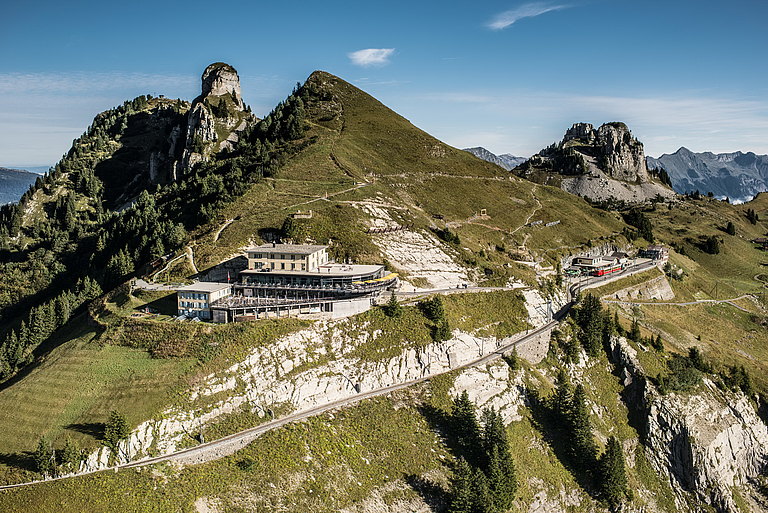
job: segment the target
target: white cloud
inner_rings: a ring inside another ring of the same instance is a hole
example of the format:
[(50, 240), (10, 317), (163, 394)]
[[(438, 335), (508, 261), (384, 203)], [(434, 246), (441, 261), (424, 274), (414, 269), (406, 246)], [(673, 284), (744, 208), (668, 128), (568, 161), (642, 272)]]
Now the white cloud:
[(364, 67), (381, 66), (388, 64), (390, 56), (394, 53), (395, 48), (385, 48), (379, 49), (371, 48), (369, 49), (364, 49), (349, 53), (348, 56), (353, 64)]
[(534, 2), (521, 5), (515, 9), (503, 12), (495, 16), (487, 25), (491, 30), (500, 30), (508, 27), (521, 19), (525, 18), (538, 16), (549, 12), (564, 9), (570, 6), (565, 5), (556, 5), (539, 2)]

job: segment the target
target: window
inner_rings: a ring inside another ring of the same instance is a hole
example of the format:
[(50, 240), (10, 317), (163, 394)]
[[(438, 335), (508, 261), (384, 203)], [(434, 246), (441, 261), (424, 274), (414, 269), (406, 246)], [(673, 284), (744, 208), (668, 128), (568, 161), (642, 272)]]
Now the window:
[(306, 270), (306, 264), (301, 263), (303, 264), (301, 264), (301, 269), (302, 271)]
[(279, 268), (284, 269), (285, 269), (285, 263), (281, 263), (280, 265), (282, 266)]
[(297, 264), (291, 263), (291, 270), (295, 270), (295, 265)]

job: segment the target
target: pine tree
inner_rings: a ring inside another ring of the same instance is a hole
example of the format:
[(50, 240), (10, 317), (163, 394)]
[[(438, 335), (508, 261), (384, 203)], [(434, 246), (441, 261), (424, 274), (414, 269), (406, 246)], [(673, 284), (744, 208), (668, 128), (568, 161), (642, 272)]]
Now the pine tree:
[(598, 467), (599, 471), (599, 478), (598, 482), (602, 499), (606, 501), (612, 510), (616, 511), (627, 495), (628, 491), (624, 457), (621, 445), (615, 437), (611, 436), (608, 441), (605, 452), (600, 458)]
[(736, 229), (734, 224), (730, 221), (729, 220), (726, 226), (726, 233), (730, 235), (736, 235)]
[(130, 428), (124, 415), (113, 409), (110, 414), (104, 430), (104, 439), (105, 445), (111, 449), (113, 453), (117, 453), (118, 446), (119, 442), (127, 438), (130, 434)]
[(704, 245), (703, 247), (704, 251), (710, 254), (720, 254), (720, 243), (719, 239), (715, 236), (708, 236), (704, 241)]
[(65, 470), (69, 472), (74, 472), (78, 470), (81, 459), (81, 453), (76, 443), (69, 438), (67, 438), (63, 449), (61, 453), (61, 463)]
[(472, 474), (472, 513), (495, 513), (493, 498), (489, 486), (488, 481), (484, 473), (478, 468), (474, 468)]
[(517, 480), (514, 462), (505, 441), (505, 445), (503, 449), (498, 446), (494, 446), (488, 460), (487, 472), (487, 481), (494, 508), (498, 511), (506, 511), (512, 507), (517, 489)]
[(574, 392), (571, 410), (569, 416), (569, 425), (571, 437), (571, 443), (569, 447), (570, 456), (575, 464), (577, 461), (582, 468), (589, 469), (596, 459), (597, 449), (595, 443), (590, 420), (588, 407), (586, 401), (586, 394), (583, 386), (579, 383)]
[(50, 476), (54, 474), (55, 470), (54, 452), (50, 442), (45, 437), (41, 437), (38, 442), (37, 448), (33, 454), (33, 461), (38, 472), (44, 476)]
[(475, 406), (470, 400), (466, 390), (460, 395), (455, 398), (451, 415), (451, 419), (456, 436), (457, 444), (461, 452), (468, 461), (476, 464), (479, 455), (478, 450), (481, 446), (481, 439), (480, 428), (477, 420)]
[(640, 342), (641, 335), (639, 323), (635, 317), (632, 322), (630, 330), (629, 335), (628, 335), (631, 340), (635, 342)]
[(556, 390), (553, 399), (553, 410), (559, 418), (561, 425), (565, 425), (569, 419), (573, 402), (573, 389), (567, 373), (564, 369), (560, 369), (558, 373)]
[(472, 513), (473, 509), (473, 472), (471, 467), (467, 461), (463, 458), (459, 457), (456, 462), (450, 482), (450, 502), (448, 508), (448, 513)]
[(383, 308), (384, 313), (389, 317), (393, 318), (397, 318), (401, 317), (403, 311), (402, 307), (397, 300), (395, 293), (393, 292), (390, 297), (390, 298)]

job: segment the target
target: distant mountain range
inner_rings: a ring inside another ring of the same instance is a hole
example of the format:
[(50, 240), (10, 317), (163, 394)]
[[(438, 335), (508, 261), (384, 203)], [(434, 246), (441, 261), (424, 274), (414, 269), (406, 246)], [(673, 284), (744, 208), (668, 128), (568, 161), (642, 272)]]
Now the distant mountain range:
[(29, 186), (35, 182), (39, 175), (24, 170), (12, 169), (0, 167), (0, 205), (18, 201), (24, 193), (28, 190)]
[(696, 153), (682, 147), (673, 154), (665, 154), (658, 158), (647, 157), (648, 169), (664, 168), (670, 176), (674, 190), (680, 193), (690, 192), (698, 190), (702, 193), (712, 192), (716, 197), (727, 197), (733, 202), (742, 202), (751, 200), (757, 193), (768, 191), (768, 155), (757, 155), (751, 152), (740, 152), (715, 154), (710, 152)]
[(525, 157), (520, 157), (509, 154), (496, 155), (482, 147), (465, 148), (464, 150), (482, 159), (495, 164), (509, 171), (527, 160)]

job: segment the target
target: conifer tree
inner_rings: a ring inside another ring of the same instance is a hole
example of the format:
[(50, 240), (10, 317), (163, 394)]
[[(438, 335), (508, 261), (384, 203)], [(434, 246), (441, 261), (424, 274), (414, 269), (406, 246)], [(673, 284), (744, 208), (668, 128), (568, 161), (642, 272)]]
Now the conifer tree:
[(590, 420), (588, 407), (586, 401), (586, 394), (583, 386), (579, 383), (574, 392), (571, 410), (569, 416), (569, 425), (571, 437), (571, 443), (569, 446), (569, 451), (573, 461), (586, 469), (590, 468), (592, 463), (596, 460), (597, 449), (595, 443)]
[(494, 508), (498, 511), (505, 511), (512, 507), (517, 489), (517, 479), (515, 466), (505, 439), (503, 446), (494, 446), (489, 456), (487, 468), (487, 478), (488, 486)]
[(615, 437), (611, 436), (608, 441), (605, 451), (601, 457), (598, 465), (599, 471), (599, 485), (601, 497), (606, 501), (612, 510), (617, 510), (628, 493), (626, 472), (623, 451), (621, 445)]
[(472, 513), (473, 503), (473, 472), (471, 467), (467, 461), (460, 456), (456, 462), (450, 482), (450, 502), (448, 508), (448, 513)]
[(733, 236), (734, 235), (736, 235), (736, 230), (734, 224), (730, 221), (729, 220), (726, 226), (726, 233)]
[(561, 425), (565, 425), (568, 421), (573, 403), (573, 389), (566, 371), (561, 368), (558, 373), (556, 390), (553, 399), (553, 409), (559, 419)]
[(38, 442), (37, 448), (33, 454), (33, 461), (38, 472), (44, 476), (50, 476), (54, 474), (55, 470), (54, 452), (50, 442), (45, 437), (41, 437)]
[(61, 459), (62, 465), (66, 471), (71, 472), (77, 471), (81, 460), (81, 453), (76, 443), (69, 438), (67, 438), (63, 449), (61, 453)]
[(390, 297), (390, 298), (383, 308), (384, 313), (389, 317), (393, 318), (397, 318), (401, 317), (402, 313), (402, 307), (397, 300), (395, 293), (393, 292)]
[(478, 450), (481, 446), (481, 439), (480, 430), (476, 415), (475, 406), (470, 400), (466, 390), (460, 395), (455, 397), (451, 416), (455, 435), (456, 433), (457, 444), (463, 454), (468, 461), (475, 463), (478, 461)]
[(130, 434), (130, 428), (124, 415), (113, 409), (110, 414), (104, 430), (104, 442), (116, 455), (119, 442), (127, 438)]

